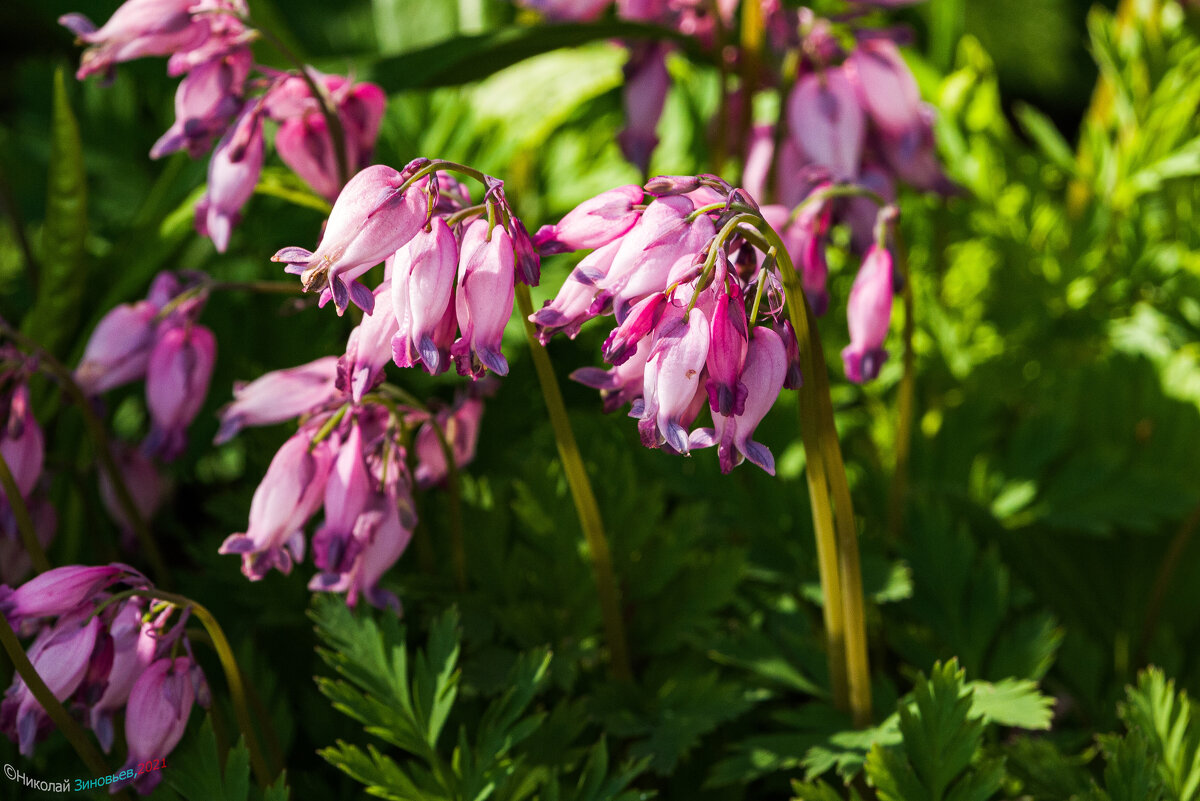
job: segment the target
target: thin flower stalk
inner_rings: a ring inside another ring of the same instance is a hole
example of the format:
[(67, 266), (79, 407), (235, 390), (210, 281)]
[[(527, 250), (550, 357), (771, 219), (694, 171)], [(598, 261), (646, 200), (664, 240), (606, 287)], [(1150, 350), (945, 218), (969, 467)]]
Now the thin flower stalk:
[(598, 592), (606, 640), (610, 653), (612, 675), (620, 681), (631, 681), (633, 676), (620, 603), (620, 590), (615, 577), (610, 551), (599, 508), (568, 417), (560, 388), (548, 355), (538, 338), (536, 329), (530, 318), (534, 311), (528, 287), (518, 284), (516, 295), (535, 368), (554, 432), (557, 446), (577, 513), (590, 553)]
[(18, 487), (15, 479), (4, 457), (0, 453), (0, 483), (13, 512), (22, 543), (29, 555), (35, 571), (41, 573), (52, 568), (37, 537), (35, 525)]

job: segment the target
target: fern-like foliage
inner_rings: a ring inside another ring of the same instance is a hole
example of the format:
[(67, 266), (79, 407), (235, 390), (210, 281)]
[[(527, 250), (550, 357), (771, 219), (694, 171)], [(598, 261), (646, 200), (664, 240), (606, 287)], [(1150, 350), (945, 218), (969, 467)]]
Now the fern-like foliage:
[(264, 790), (252, 786), (249, 751), (242, 738), (230, 749), (222, 766), (211, 718), (206, 717), (196, 736), (190, 739), (187, 747), (170, 756), (170, 769), (164, 771), (164, 784), (176, 795), (169, 795), (162, 788), (155, 794), (156, 798), (178, 798), (184, 801), (288, 801), (290, 794), (285, 773), (281, 774), (274, 784)]

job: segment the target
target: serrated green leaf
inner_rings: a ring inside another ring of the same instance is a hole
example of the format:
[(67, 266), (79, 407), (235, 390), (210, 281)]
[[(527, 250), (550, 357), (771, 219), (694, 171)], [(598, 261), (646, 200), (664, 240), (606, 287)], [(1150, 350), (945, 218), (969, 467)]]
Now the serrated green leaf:
[(45, 225), (43, 230), (41, 267), (36, 298), (22, 325), (23, 332), (52, 352), (63, 358), (65, 349), (79, 323), (79, 317), (87, 283), (86, 277), (85, 242), (88, 228), (87, 209), (87, 189), (80, 130), (67, 94), (65, 73), (60, 67), (55, 73)]
[(1194, 801), (1200, 794), (1200, 726), (1196, 726), (1196, 709), (1185, 691), (1176, 692), (1174, 680), (1167, 680), (1161, 669), (1151, 668), (1139, 674), (1137, 686), (1128, 688), (1126, 702), (1118, 707), (1118, 713), (1128, 728), (1141, 732), (1151, 753), (1160, 767), (1159, 772), (1165, 786), (1177, 801)]
[(1049, 730), (1053, 709), (1053, 699), (1041, 693), (1034, 682), (1026, 680), (1006, 679), (996, 683), (978, 681), (970, 682), (967, 686), (972, 695), (971, 713), (982, 717), (985, 721), (1001, 725), (1034, 730)]

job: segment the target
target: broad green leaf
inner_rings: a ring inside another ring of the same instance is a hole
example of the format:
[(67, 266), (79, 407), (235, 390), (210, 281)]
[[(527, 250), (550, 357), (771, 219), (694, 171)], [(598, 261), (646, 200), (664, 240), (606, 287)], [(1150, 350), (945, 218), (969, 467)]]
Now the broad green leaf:
[(41, 267), (35, 301), (23, 323), (23, 331), (48, 349), (61, 357), (77, 328), (87, 282), (85, 270), (85, 242), (87, 234), (87, 190), (80, 130), (67, 94), (65, 73), (61, 68), (55, 73), (45, 225), (43, 230)]
[(972, 695), (971, 713), (982, 716), (989, 723), (1032, 730), (1049, 729), (1052, 715), (1053, 699), (1042, 694), (1032, 680), (1006, 679), (996, 683), (978, 681), (970, 682), (967, 686)]

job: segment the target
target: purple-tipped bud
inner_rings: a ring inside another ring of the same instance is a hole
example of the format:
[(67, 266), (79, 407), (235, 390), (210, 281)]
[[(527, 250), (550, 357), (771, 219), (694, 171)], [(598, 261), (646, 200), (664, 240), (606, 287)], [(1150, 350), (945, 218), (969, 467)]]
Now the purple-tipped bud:
[(81, 362), (75, 373), (76, 380), (86, 394), (95, 395), (144, 376), (155, 338), (157, 307), (148, 301), (139, 301), (132, 304), (119, 305), (106, 314), (97, 325), (88, 342)]
[(893, 303), (893, 268), (891, 254), (884, 248), (872, 246), (865, 257), (854, 282), (848, 302), (847, 314), (851, 343), (841, 351), (846, 374), (851, 381), (862, 383), (876, 377), (888, 354), (882, 347), (887, 335)]
[(643, 444), (651, 448), (666, 444), (673, 451), (686, 455), (688, 451), (688, 433), (684, 425), (696, 415), (693, 409), (695, 398), (702, 390), (701, 380), (710, 344), (710, 321), (699, 308), (693, 308), (685, 319), (681, 314), (663, 318), (646, 366), (644, 380), (644, 404), (635, 404), (633, 411), (641, 418), (638, 425)]
[(146, 380), (146, 398), (153, 426), (147, 441), (148, 450), (169, 461), (181, 455), (186, 446), (186, 429), (195, 418), (206, 397), (215, 359), (216, 339), (208, 328), (198, 325), (183, 325), (161, 332), (148, 361)]
[[(460, 469), (470, 463), (474, 458), (483, 410), (483, 401), (477, 398), (467, 398), (452, 408), (439, 412), (435, 419), (451, 448), (455, 466)], [(448, 474), (445, 454), (432, 422), (426, 422), (417, 433), (415, 440), (417, 463), (414, 474), (417, 485), (423, 489), (439, 484)]]
[(144, 587), (149, 585), (142, 575), (127, 565), (115, 563), (103, 566), (65, 566), (49, 570), (28, 581), (15, 590), (0, 585), (0, 611), (15, 628), (22, 621), (45, 617), (67, 615), (87, 605), (96, 594), (113, 584), (124, 581), (136, 586)]
[(666, 294), (656, 293), (645, 298), (633, 306), (623, 322), (609, 334), (604, 343), (602, 352), (605, 360), (615, 366), (623, 364), (636, 352), (642, 339), (656, 327), (662, 317), (667, 301)]
[[(125, 733), (129, 751), (124, 768), (131, 768), (142, 762), (163, 758), (173, 750), (184, 734), (192, 708), (197, 699), (197, 690), (193, 675), (195, 664), (189, 657), (159, 659), (146, 668), (130, 690), (126, 711)], [(162, 771), (144, 772), (134, 780), (134, 786), (142, 795), (151, 792), (162, 779)]]
[(175, 96), (175, 122), (154, 145), (150, 152), (150, 157), (156, 159), (180, 150), (186, 150), (191, 158), (198, 158), (210, 149), (213, 139), (227, 129), (230, 122), (242, 107), (242, 90), (252, 64), (252, 56), (248, 48), (240, 48), (229, 53), (205, 63), (190, 71), (180, 83)]
[(537, 326), (539, 339), (544, 346), (553, 334), (561, 331), (573, 340), (578, 333), (583, 323), (597, 315), (598, 311), (591, 308), (599, 290), (597, 284), (605, 278), (621, 245), (620, 240), (615, 240), (589, 253), (573, 270), (552, 301), (547, 301), (543, 308), (535, 312), (528, 318)]
[(747, 388), (747, 394), (744, 413), (738, 416), (713, 413), (714, 429), (700, 429), (692, 434), (690, 444), (696, 448), (718, 445), (718, 455), (722, 472), (727, 473), (745, 458), (771, 475), (775, 474), (774, 458), (769, 449), (751, 439), (755, 429), (773, 405), (783, 385), (788, 368), (787, 349), (778, 334), (770, 328), (758, 326), (754, 330), (747, 354), (743, 379)]
[(711, 343), (706, 362), (709, 376), (706, 386), (710, 406), (713, 412), (728, 416), (742, 414), (745, 406), (747, 388), (740, 378), (746, 362), (748, 342), (747, 327), (748, 323), (742, 291), (736, 281), (730, 281), (726, 291), (718, 291), (715, 309), (711, 321)]
[(338, 389), (351, 395), (355, 403), (360, 402), (363, 396), (382, 381), (386, 364), (392, 359), (392, 343), (398, 329), (397, 320), (388, 302), (393, 286), (386, 280), (375, 291), (374, 296), (377, 302), (373, 313), (364, 316), (362, 322), (352, 331), (348, 341), (346, 353), (338, 363)]
[(351, 301), (368, 313), (373, 311), (374, 295), (354, 279), (386, 259), (407, 242), (425, 225), (429, 211), (426, 176), (400, 192), (406, 177), (400, 172), (384, 165), (375, 165), (361, 171), (350, 180), (338, 196), (328, 221), (322, 242), (314, 253), (297, 247), (283, 248), (272, 257), (272, 261), (287, 263), (287, 272), (299, 274), (305, 291), (328, 291), (339, 313), (343, 313)]
[(810, 162), (830, 170), (836, 180), (851, 180), (858, 174), (865, 138), (865, 119), (858, 96), (844, 68), (836, 67), (825, 70), (822, 74), (809, 73), (799, 79), (788, 100), (789, 130)]
[(84, 52), (76, 77), (81, 80), (94, 73), (110, 73), (116, 64), (148, 56), (167, 56), (179, 50), (191, 49), (201, 44), (205, 31), (204, 26), (195, 22), (190, 11), (196, 0), (127, 0), (99, 30), (82, 14), (66, 14), (58, 22), (76, 34), (78, 40), (91, 46)]
[(411, 538), (411, 529), (402, 522), (399, 510), (404, 501), (389, 492), (374, 494), (370, 509), (360, 517), (353, 538), (355, 550), (351, 558), (343, 560), (340, 572), (326, 571), (315, 576), (309, 584), (310, 589), (316, 591), (345, 592), (347, 605), (355, 607), (361, 595), (376, 607), (389, 609), (398, 615), (401, 611), (400, 602), (394, 595), (378, 586), (379, 581), (401, 556)]
[(658, 43), (641, 43), (631, 50), (630, 57), (624, 68), (625, 79), (623, 92), (626, 126), (618, 135), (618, 142), (626, 158), (644, 173), (648, 168), (651, 155), (659, 140), (656, 131), (670, 84), (670, 78), (666, 66), (666, 55), (669, 50), (669, 45)]
[(484, 366), (501, 377), (508, 373), (508, 364), (500, 350), (503, 331), (512, 313), (515, 290), (514, 284), (515, 268), (512, 240), (504, 229), (498, 226), (493, 229), (488, 241), (488, 222), (480, 218), (468, 225), (464, 234), (461, 249), (456, 300), (456, 310), (461, 336), (451, 349), (459, 374), (480, 377)]
[(599, 248), (617, 239), (629, 231), (641, 216), (641, 210), (633, 208), (645, 197), (643, 189), (635, 185), (626, 185), (603, 193), (583, 202), (569, 213), (556, 225), (543, 226), (534, 237), (533, 244), (543, 254), (548, 254), (578, 250)]
[(261, 117), (252, 104), (247, 104), (238, 120), (223, 138), (214, 151), (209, 164), (207, 190), (195, 207), (195, 225), (199, 233), (210, 238), (218, 251), (223, 253), (227, 249), (232, 230), (240, 219), (242, 208), (253, 193), (261, 172), (264, 150)]
[(429, 374), (436, 375), (446, 368), (442, 363), (443, 354), (437, 338), (439, 328), (451, 303), (459, 259), (459, 246), (453, 233), (442, 217), (436, 217), (431, 220), (429, 231), (421, 230), (397, 252), (393, 261), (390, 298), (394, 317), (403, 322), (391, 344), (392, 355), (397, 365), (404, 367), (422, 363)]
[(311, 432), (302, 430), (287, 441), (276, 454), (252, 499), (247, 532), (234, 534), (225, 540), (218, 551), (223, 554), (240, 553), (243, 558), (242, 572), (253, 581), (261, 579), (273, 568), (289, 574), (294, 561), (302, 560), (304, 552), (303, 526), (322, 503), (326, 483), (333, 461), (333, 454), (329, 439), (311, 448)]
[(699, 176), (684, 176), (660, 175), (647, 182), (644, 187), (645, 192), (658, 197), (662, 197), (687, 194), (696, 190), (702, 185)]
[(292, 419), (326, 404), (337, 395), (336, 386), (338, 357), (327, 356), (297, 367), (269, 372), (249, 383), (236, 383), (234, 387), (234, 401), (226, 406), (218, 413), (221, 423), (214, 444), (218, 445), (228, 441), (244, 427), (268, 425)]

